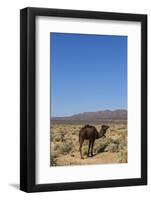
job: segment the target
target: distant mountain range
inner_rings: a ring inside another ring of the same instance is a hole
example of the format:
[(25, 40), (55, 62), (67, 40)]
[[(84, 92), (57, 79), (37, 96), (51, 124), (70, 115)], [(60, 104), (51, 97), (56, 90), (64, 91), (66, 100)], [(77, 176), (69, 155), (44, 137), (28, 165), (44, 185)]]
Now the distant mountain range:
[(110, 111), (112, 110), (107, 110), (92, 112), (87, 112), (81, 113), (66, 117), (52, 117), (52, 120), (61, 121), (108, 121), (117, 120), (122, 121), (120, 120), (124, 121), (127, 120), (127, 110), (121, 109), (116, 109), (118, 110)]

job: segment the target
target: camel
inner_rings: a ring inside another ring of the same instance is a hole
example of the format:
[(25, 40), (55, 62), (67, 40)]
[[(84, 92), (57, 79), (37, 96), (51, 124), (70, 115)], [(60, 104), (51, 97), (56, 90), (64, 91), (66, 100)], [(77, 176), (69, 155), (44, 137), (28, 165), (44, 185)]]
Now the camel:
[[(105, 134), (107, 130), (110, 127), (106, 125), (102, 125), (101, 128), (100, 132), (99, 133), (95, 127), (88, 124), (86, 125), (82, 128), (81, 129), (79, 133), (79, 140), (80, 148), (79, 148), (81, 159), (84, 159), (82, 155), (82, 146), (85, 139), (90, 141), (89, 142), (87, 157), (88, 156), (89, 158), (89, 151), (90, 153), (90, 155), (92, 158), (93, 154), (93, 148), (95, 140), (100, 138), (102, 137), (106, 137)], [(90, 148), (91, 148), (91, 152), (90, 152)]]

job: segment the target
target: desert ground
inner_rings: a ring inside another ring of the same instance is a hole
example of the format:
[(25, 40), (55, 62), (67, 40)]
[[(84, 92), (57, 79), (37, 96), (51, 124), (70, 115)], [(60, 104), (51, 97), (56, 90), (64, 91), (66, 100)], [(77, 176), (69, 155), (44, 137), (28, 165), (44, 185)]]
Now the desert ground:
[(103, 124), (110, 126), (106, 134), (106, 138), (96, 139), (94, 145), (94, 157), (87, 157), (88, 146), (88, 142), (86, 139), (82, 148), (84, 159), (81, 159), (79, 151), (79, 130), (86, 124), (78, 123), (72, 123), (56, 122), (58, 123), (52, 122), (50, 130), (50, 166), (55, 166), (76, 165), (99, 164), (122, 163), (128, 163), (127, 142), (127, 123), (110, 122), (108, 123), (88, 123), (96, 127), (98, 132)]

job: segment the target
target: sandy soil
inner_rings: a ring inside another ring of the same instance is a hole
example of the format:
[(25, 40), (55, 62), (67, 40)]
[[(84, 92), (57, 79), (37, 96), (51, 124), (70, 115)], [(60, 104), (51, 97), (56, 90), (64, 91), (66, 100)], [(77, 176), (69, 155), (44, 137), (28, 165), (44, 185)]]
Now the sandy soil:
[(85, 155), (84, 159), (81, 159), (79, 155), (80, 154), (76, 152), (76, 153), (70, 155), (66, 155), (58, 158), (56, 160), (57, 165), (59, 166), (70, 165), (79, 165), (96, 164), (104, 164), (113, 163), (117, 163), (118, 157), (119, 157), (119, 153), (104, 152), (96, 155), (92, 157), (86, 157)]
[[(127, 125), (125, 124), (115, 124), (112, 123), (108, 124), (110, 127), (106, 134), (106, 138), (104, 139), (97, 139), (95, 142), (93, 152), (96, 155), (92, 157), (87, 157), (88, 146), (88, 142), (86, 139), (85, 141), (82, 148), (84, 159), (80, 159), (79, 146), (79, 132), (83, 125), (79, 124), (53, 124), (50, 131), (50, 144), (51, 142), (50, 149), (50, 166), (54, 166), (75, 165), (98, 164), (119, 163), (126, 163), (127, 161)], [(101, 127), (101, 123), (100, 125), (96, 124), (91, 124), (96, 127), (98, 131), (99, 131)]]

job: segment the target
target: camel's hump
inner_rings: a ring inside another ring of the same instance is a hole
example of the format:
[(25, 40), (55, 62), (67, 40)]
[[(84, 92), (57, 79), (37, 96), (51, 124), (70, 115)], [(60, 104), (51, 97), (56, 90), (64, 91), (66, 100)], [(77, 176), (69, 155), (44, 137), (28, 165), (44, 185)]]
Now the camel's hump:
[(82, 128), (92, 128), (94, 126), (92, 126), (88, 124), (87, 124)]

